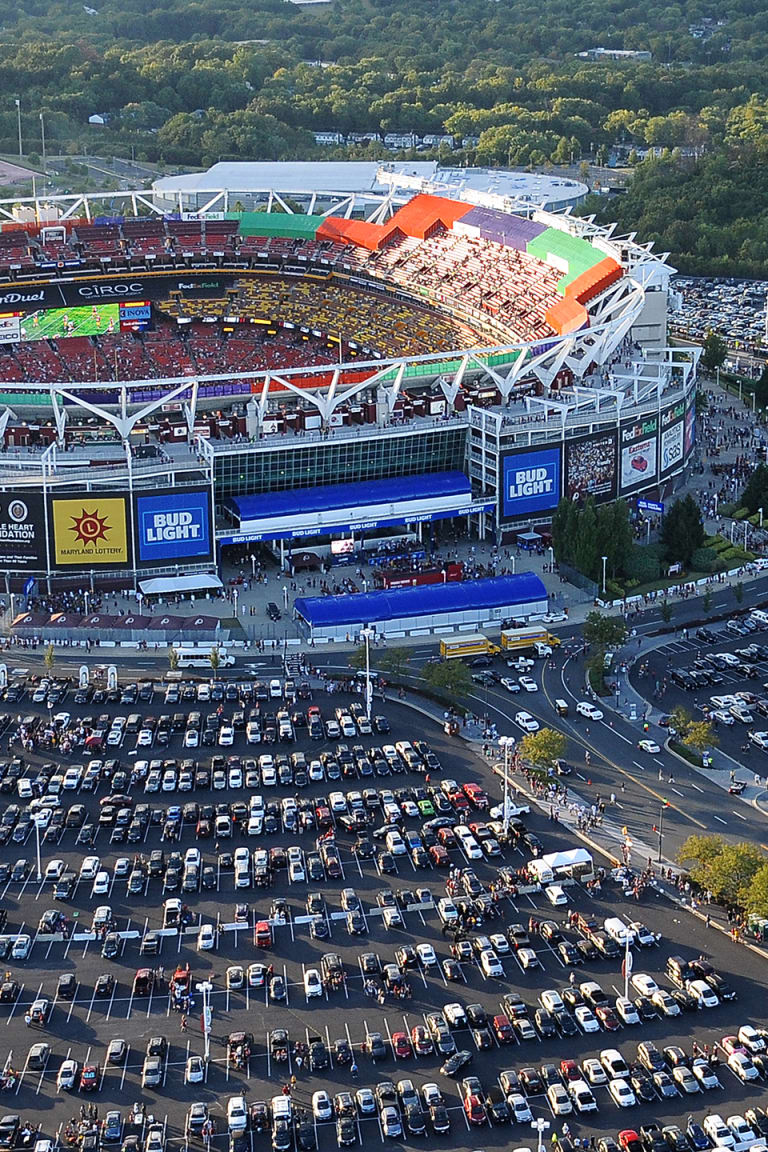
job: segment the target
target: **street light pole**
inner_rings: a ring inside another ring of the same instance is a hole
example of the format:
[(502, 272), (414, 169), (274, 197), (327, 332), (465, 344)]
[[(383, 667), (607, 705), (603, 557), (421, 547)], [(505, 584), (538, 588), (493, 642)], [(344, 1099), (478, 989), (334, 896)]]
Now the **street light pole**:
[(36, 878), (39, 884), (42, 880), (41, 854), (40, 827), (39, 816), (37, 813), (34, 818), (34, 822), (36, 842), (36, 865), (37, 869)]
[(763, 509), (761, 506), (758, 510), (759, 514), (759, 528), (762, 529), (763, 525)]
[(537, 1147), (537, 1152), (543, 1152), (544, 1145), (543, 1142), (544, 1133), (550, 1128), (550, 1123), (539, 1116), (531, 1125), (533, 1129), (537, 1131), (537, 1136), (538, 1140)]
[(667, 805), (663, 800), (660, 806), (658, 830), (658, 863), (661, 864), (662, 860), (663, 825), (663, 818), (664, 810)]
[(213, 987), (212, 983), (207, 980), (196, 984), (196, 990), (203, 996), (202, 1013), (202, 1021), (204, 1037), (204, 1058), (207, 1063), (209, 1061), (210, 1053), (211, 1015), (210, 998)]
[(370, 669), (370, 642), (374, 635), (373, 629), (368, 626), (362, 628), (360, 634), (365, 643), (365, 654), (366, 658), (365, 667), (365, 699), (366, 717), (370, 723), (371, 718), (371, 699), (372, 695)]
[(40, 111), (39, 116), (41, 128), (42, 158), (43, 173), (47, 176), (46, 148), (45, 135), (44, 113)]
[(602, 587), (603, 597), (606, 593), (606, 573), (607, 557), (608, 556), (604, 555), (601, 557), (602, 561)]
[(510, 748), (514, 747), (515, 741), (514, 737), (503, 736), (499, 738), (499, 744), (503, 747), (504, 757), (503, 800), (503, 830), (505, 839), (508, 835), (510, 819), (509, 812), (509, 758)]
[(21, 108), (21, 101), (17, 98), (15, 102), (17, 113), (18, 142), (19, 152), (19, 158), (23, 158), (22, 137)]

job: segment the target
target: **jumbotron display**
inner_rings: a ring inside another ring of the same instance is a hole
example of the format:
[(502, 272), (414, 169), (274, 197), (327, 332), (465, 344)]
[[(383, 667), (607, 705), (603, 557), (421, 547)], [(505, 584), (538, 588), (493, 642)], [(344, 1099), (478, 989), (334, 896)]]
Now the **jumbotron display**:
[(50, 309), (41, 309), (25, 314), (17, 313), (0, 315), (0, 343), (31, 342), (46, 339), (58, 340), (70, 338), (106, 335), (145, 328), (151, 317), (151, 305), (146, 301), (124, 302), (100, 304), (81, 307), (70, 307)]

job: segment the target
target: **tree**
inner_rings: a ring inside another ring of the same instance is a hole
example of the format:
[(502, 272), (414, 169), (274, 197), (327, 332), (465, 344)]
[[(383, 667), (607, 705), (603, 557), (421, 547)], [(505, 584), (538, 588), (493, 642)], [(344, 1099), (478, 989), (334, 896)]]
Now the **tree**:
[(711, 723), (707, 721), (691, 721), (681, 735), (682, 743), (693, 751), (702, 752), (717, 746), (719, 741)]
[(48, 644), (44, 653), (44, 663), (47, 673), (51, 673), (55, 664), (56, 656), (53, 644)]
[(672, 618), (672, 609), (667, 599), (664, 599), (661, 604), (660, 609), (660, 614), (664, 623), (669, 624)]
[(712, 372), (721, 367), (726, 358), (727, 352), (727, 345), (725, 340), (717, 333), (710, 330), (705, 338), (703, 345), (702, 364), (706, 369)]
[(705, 870), (722, 852), (726, 844), (725, 840), (721, 836), (714, 834), (703, 835), (693, 834), (686, 839), (678, 852), (677, 859), (679, 864), (691, 870), (695, 867)]
[(764, 864), (753, 876), (748, 890), (745, 905), (746, 911), (753, 914), (764, 917), (768, 915), (768, 864)]
[(766, 365), (754, 386), (754, 393), (756, 406), (765, 409), (768, 405), (768, 365)]
[(178, 651), (175, 647), (170, 647), (167, 654), (168, 658), (169, 668), (172, 671), (177, 671), (179, 664), (179, 656)]
[(741, 495), (741, 504), (752, 514), (756, 513), (761, 506), (768, 513), (768, 465), (761, 463), (753, 472)]
[(349, 653), (348, 662), (351, 668), (360, 671), (364, 670), (366, 666), (366, 655), (365, 644), (357, 646)]
[(724, 847), (722, 852), (711, 861), (706, 871), (706, 879), (702, 882), (720, 899), (743, 906), (749, 895), (749, 887), (755, 875), (765, 865), (765, 858), (758, 846), (746, 842), (735, 844), (729, 844)]
[(740, 604), (742, 603), (744, 594), (744, 590), (743, 583), (739, 581), (733, 585), (733, 591), (734, 597), (737, 603)]
[(596, 610), (592, 610), (588, 614), (583, 625), (582, 631), (584, 639), (590, 646), (597, 649), (604, 655), (607, 651), (620, 647), (626, 639), (627, 631), (624, 621), (620, 617), (607, 616)]
[(410, 653), (408, 649), (403, 647), (394, 647), (383, 652), (378, 656), (378, 664), (380, 669), (386, 671), (392, 675), (401, 677), (408, 674), (410, 665)]
[(678, 705), (672, 711), (670, 715), (670, 725), (681, 738), (685, 733), (692, 720), (692, 716), (682, 705)]
[(694, 552), (703, 546), (705, 534), (700, 508), (689, 493), (684, 499), (675, 501), (665, 514), (662, 521), (660, 537), (666, 560), (670, 562), (679, 562), (686, 568), (690, 567), (692, 557)]
[(468, 694), (472, 687), (471, 675), (465, 664), (460, 660), (450, 660), (444, 662), (425, 665), (422, 674), (424, 680), (432, 688), (454, 699)]
[(214, 681), (216, 677), (221, 662), (220, 652), (218, 646), (212, 646), (212, 647), (209, 653), (209, 660), (213, 674)]
[(565, 753), (567, 741), (564, 734), (551, 728), (545, 727), (536, 732), (525, 734), (519, 745), (519, 750), (523, 758), (535, 767), (548, 768), (552, 765), (554, 760), (561, 758)]
[(706, 614), (710, 613), (712, 605), (712, 594), (711, 590), (708, 586), (705, 590), (702, 600), (702, 605)]

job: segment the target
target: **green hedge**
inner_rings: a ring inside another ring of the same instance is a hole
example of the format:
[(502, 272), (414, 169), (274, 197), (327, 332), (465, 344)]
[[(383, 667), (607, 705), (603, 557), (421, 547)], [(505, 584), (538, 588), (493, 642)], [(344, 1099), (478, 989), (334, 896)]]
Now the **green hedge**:
[(669, 742), (669, 748), (693, 765), (700, 768), (704, 765), (701, 754), (691, 749), (679, 742), (671, 739)]

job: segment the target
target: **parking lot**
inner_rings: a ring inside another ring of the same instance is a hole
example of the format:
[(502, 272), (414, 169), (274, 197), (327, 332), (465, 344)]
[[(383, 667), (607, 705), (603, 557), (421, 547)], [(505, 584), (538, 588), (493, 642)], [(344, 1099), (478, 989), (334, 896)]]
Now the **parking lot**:
[[(608, 874), (598, 890), (584, 878), (548, 894), (522, 874), (533, 857), (578, 847), (558, 823), (535, 811), (515, 818), (507, 836), (486, 810), (501, 799), (501, 782), (474, 750), (410, 708), (376, 702), (370, 733), (357, 695), (325, 694), (308, 684), (195, 687), (186, 673), (187, 687), (144, 686), (95, 697), (68, 684), (46, 690), (11, 684), (3, 744), (22, 722), (22, 740), (11, 745), (0, 782), (0, 856), (6, 978), (0, 990), (0, 1066), (6, 1070), (3, 1112), (41, 1124), (41, 1135), (64, 1143), (82, 1108), (97, 1106), (99, 1125), (115, 1110), (107, 1129), (83, 1141), (157, 1147), (201, 1143), (199, 1122), (187, 1120), (192, 1103), (204, 1103), (216, 1123), (215, 1144), (233, 1146), (328, 1147), (350, 1143), (450, 1139), (462, 1148), (536, 1145), (527, 1112), (574, 1137), (616, 1138), (621, 1129), (702, 1122), (710, 1111), (729, 1117), (766, 1102), (761, 1034), (730, 1041), (742, 1025), (761, 1026), (765, 984), (762, 959), (713, 934), (646, 888), (639, 902)], [(639, 922), (629, 994), (642, 1019), (624, 1002), (623, 947), (613, 943), (605, 921)], [(669, 957), (709, 961), (679, 979), (709, 977), (715, 998), (680, 994)], [(720, 1066), (692, 1072), (694, 1042), (715, 1054)], [(648, 1150), (671, 1146), (676, 1134), (643, 1133)], [(361, 1095), (336, 1101), (339, 1123), (314, 1093)], [(286, 1125), (270, 1102), (286, 1090), (292, 1113)], [(204, 1056), (204, 994), (210, 1000), (210, 1054)], [(730, 1055), (748, 1039), (757, 1061)], [(140, 1125), (129, 1124), (135, 1101), (146, 1104)], [(445, 885), (463, 922), (457, 932)], [(36, 836), (39, 831), (42, 879), (37, 879)], [(45, 814), (36, 830), (29, 804)], [(694, 1126), (686, 1148), (701, 1140)]]

